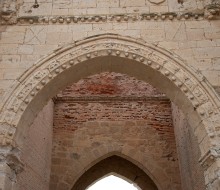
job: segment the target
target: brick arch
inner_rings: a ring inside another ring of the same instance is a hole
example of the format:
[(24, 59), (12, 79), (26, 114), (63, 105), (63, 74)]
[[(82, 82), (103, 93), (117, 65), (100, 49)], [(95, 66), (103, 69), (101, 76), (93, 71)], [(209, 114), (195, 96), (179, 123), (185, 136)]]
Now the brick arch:
[(16, 81), (11, 91), (8, 91), (8, 96), (6, 96), (1, 113), (0, 123), (2, 127), (2, 132), (1, 145), (6, 146), (15, 146), (22, 147), (23, 136), (27, 128), (32, 123), (33, 119), (51, 97), (52, 97), (61, 89), (69, 84), (87, 76), (105, 71), (111, 71), (128, 74), (150, 83), (168, 96), (185, 114), (197, 138), (202, 155), (200, 161), (214, 177), (210, 181), (218, 180), (216, 172), (213, 168), (218, 168), (217, 161), (219, 157), (220, 138), (216, 130), (219, 126), (219, 120), (220, 116), (219, 109), (220, 101), (214, 90), (202, 75), (187, 66), (187, 64), (179, 57), (173, 54), (141, 40), (134, 39), (129, 37), (124, 37), (117, 35), (107, 34), (92, 37), (79, 41), (73, 43), (55, 50), (52, 54), (46, 56), (39, 61)]
[(82, 175), (76, 182), (72, 188), (72, 190), (84, 190), (92, 184), (97, 181), (104, 176), (113, 173), (120, 176), (126, 180), (128, 180), (132, 182), (143, 190), (158, 190), (158, 189), (154, 183), (145, 172), (131, 162), (121, 157), (117, 156), (111, 156), (109, 157), (104, 159), (93, 166)]

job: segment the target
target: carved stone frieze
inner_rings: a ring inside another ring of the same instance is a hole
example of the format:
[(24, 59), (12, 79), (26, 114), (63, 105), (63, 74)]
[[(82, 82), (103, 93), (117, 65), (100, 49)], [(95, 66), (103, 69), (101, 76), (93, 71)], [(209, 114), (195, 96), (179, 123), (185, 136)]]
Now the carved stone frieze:
[[(144, 21), (142, 20), (148, 21), (152, 20), (156, 21), (175, 20), (201, 20), (205, 18), (210, 19), (212, 18), (208, 17), (204, 17), (204, 12), (199, 11), (201, 12), (177, 12), (155, 13), (146, 13), (136, 14), (138, 13), (131, 14), (109, 15), (91, 15), (69, 16), (71, 15), (63, 16), (27, 16), (19, 17), (17, 18), (18, 24), (49, 24), (64, 24), (91, 23), (95, 23), (99, 22), (103, 23), (108, 22), (126, 22), (133, 21), (131, 22), (140, 21)], [(213, 15), (212, 19), (216, 17)], [(105, 19), (102, 18), (105, 17)]]
[[(1, 5), (1, 20), (0, 24), (17, 24), (21, 25), (25, 24), (74, 24), (81, 23), (114, 22), (127, 22), (132, 21), (132, 22), (145, 20), (146, 21), (154, 20), (154, 21), (177, 20), (190, 20), (215, 19), (219, 19), (220, 13), (220, 4), (211, 4), (205, 7), (205, 9), (198, 11), (198, 10), (187, 12), (188, 11), (178, 12), (163, 12), (159, 13), (157, 12), (145, 13), (137, 14), (139, 13), (127, 14), (121, 13), (123, 14), (95, 15), (78, 15), (50, 16), (39, 15), (33, 16), (29, 16), (17, 17), (16, 12), (17, 14), (17, 9), (18, 5), (16, 5), (16, 0), (4, 0)], [(164, 0), (149, 0), (150, 2), (155, 4), (159, 4), (164, 2)]]

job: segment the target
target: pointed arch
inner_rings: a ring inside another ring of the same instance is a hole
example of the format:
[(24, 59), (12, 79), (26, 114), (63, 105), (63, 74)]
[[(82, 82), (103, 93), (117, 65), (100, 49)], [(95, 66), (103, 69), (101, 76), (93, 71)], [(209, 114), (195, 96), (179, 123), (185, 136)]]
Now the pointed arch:
[(72, 190), (83, 190), (90, 186), (90, 185), (104, 177), (109, 174), (114, 173), (125, 179), (126, 181), (130, 181), (143, 190), (158, 190), (157, 186), (147, 174), (133, 163), (119, 156), (113, 155), (102, 160), (87, 170), (85, 172), (76, 182), (72, 188)]
[[(200, 162), (204, 165), (209, 172), (216, 176), (212, 163), (218, 168), (219, 151), (220, 142), (217, 130), (220, 123), (220, 114), (219, 110), (220, 104), (219, 97), (211, 86), (202, 75), (188, 66), (186, 62), (179, 57), (167, 51), (145, 42), (144, 41), (112, 34), (107, 34), (90, 37), (59, 48), (49, 55), (46, 56), (39, 61), (15, 82), (11, 91), (8, 91), (8, 96), (4, 99), (3, 107), (1, 111), (0, 124), (3, 130), (2, 134), (5, 137), (0, 139), (3, 146), (22, 146), (22, 138), (26, 130), (33, 120), (37, 113), (41, 110), (48, 100), (56, 94), (61, 89), (69, 84), (87, 76), (105, 71), (112, 71), (127, 74), (150, 83), (166, 94), (185, 114), (198, 140), (201, 152)], [(216, 180), (216, 177), (211, 180)]]

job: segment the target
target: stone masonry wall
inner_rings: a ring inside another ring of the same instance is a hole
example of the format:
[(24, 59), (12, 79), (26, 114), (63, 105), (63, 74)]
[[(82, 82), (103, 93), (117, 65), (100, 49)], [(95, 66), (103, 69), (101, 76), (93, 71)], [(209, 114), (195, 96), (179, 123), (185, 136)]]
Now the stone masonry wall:
[(183, 113), (178, 108), (178, 107), (173, 104), (172, 103), (172, 108), (173, 122), (175, 133), (177, 147), (179, 158), (180, 169), (181, 177), (182, 189), (192, 190), (201, 189), (205, 189), (204, 171), (198, 161), (201, 155), (201, 154), (198, 148), (198, 142), (196, 138), (193, 134), (192, 130), (189, 125)]
[(39, 8), (36, 9), (32, 8), (34, 2), (31, 0), (23, 0), (24, 2), (19, 11), (19, 16), (40, 15), (64, 15), (68, 14), (70, 15), (75, 14), (73, 15), (100, 14), (112, 14), (131, 13), (154, 12), (158, 12), (179, 11), (200, 9), (203, 9), (205, 5), (209, 4), (213, 0), (47, 0), (45, 1), (39, 0)]
[(63, 102), (55, 104), (54, 129), (52, 161), (51, 185), (50, 189), (65, 190), (72, 188), (73, 184), (86, 168), (92, 165), (97, 159), (109, 153), (119, 152), (133, 158), (135, 155), (135, 160), (141, 163), (143, 170), (147, 168), (159, 184), (163, 184), (163, 189), (174, 189), (181, 190), (179, 171), (175, 142), (171, 116), (170, 102), (166, 100), (154, 101), (128, 102), (117, 101), (105, 103), (96, 102), (90, 103), (85, 102), (79, 103), (70, 102), (66, 103)]
[[(68, 87), (57, 95), (55, 99), (53, 141), (51, 182), (50, 190), (64, 190), (71, 189), (78, 178), (83, 174), (84, 170), (88, 169), (99, 160), (107, 155), (116, 153), (125, 155), (136, 160), (144, 171), (148, 171), (150, 175), (158, 186), (168, 190), (173, 189), (180, 190), (181, 188), (176, 147), (172, 122), (170, 101), (153, 87), (146, 83), (129, 76), (116, 73), (101, 73), (82, 80)], [(94, 154), (92, 156), (87, 154)]]
[(21, 161), (24, 163), (25, 167), (24, 171), (17, 175), (17, 181), (15, 184), (14, 190), (48, 190), (49, 186), (50, 175), (51, 163), (52, 138), (53, 114), (53, 103), (51, 100), (43, 109), (38, 115), (35, 119), (33, 124), (30, 127), (27, 135), (24, 141), (24, 146), (21, 153)]
[[(0, 14), (0, 112), (5, 103), (5, 99), (9, 96), (13, 87), (20, 82), (19, 78), (26, 72), (39, 60), (45, 56), (53, 54), (55, 49), (77, 41), (83, 38), (94, 36), (100, 34), (114, 33), (124, 36), (130, 36), (136, 39), (141, 39), (149, 43), (173, 53), (173, 56), (180, 56), (188, 66), (195, 68), (195, 73), (202, 73), (212, 85), (218, 89), (220, 85), (220, 76), (219, 72), (220, 60), (220, 35), (219, 8), (212, 7), (215, 4), (219, 4), (219, 0), (134, 0), (85, 0), (38, 0), (39, 8), (33, 8), (34, 1), (30, 0), (3, 0), (0, 6), (1, 11)], [(211, 9), (207, 11), (207, 5), (212, 4)], [(14, 6), (18, 1), (19, 6)], [(164, 185), (169, 189), (168, 184)], [(207, 181), (212, 179), (207, 178)]]

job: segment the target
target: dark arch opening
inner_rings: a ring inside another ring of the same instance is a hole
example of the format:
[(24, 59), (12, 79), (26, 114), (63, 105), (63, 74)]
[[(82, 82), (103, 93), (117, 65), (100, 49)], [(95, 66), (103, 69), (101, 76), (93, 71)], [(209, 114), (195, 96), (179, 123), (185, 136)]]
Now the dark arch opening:
[(134, 164), (127, 160), (118, 156), (114, 155), (103, 160), (96, 164), (86, 171), (85, 172), (76, 182), (72, 188), (72, 190), (84, 190), (98, 180), (104, 176), (105, 176), (110, 173), (115, 173), (126, 178), (127, 179), (132, 182), (143, 190), (158, 190), (157, 186), (156, 185), (148, 175), (141, 169)]

